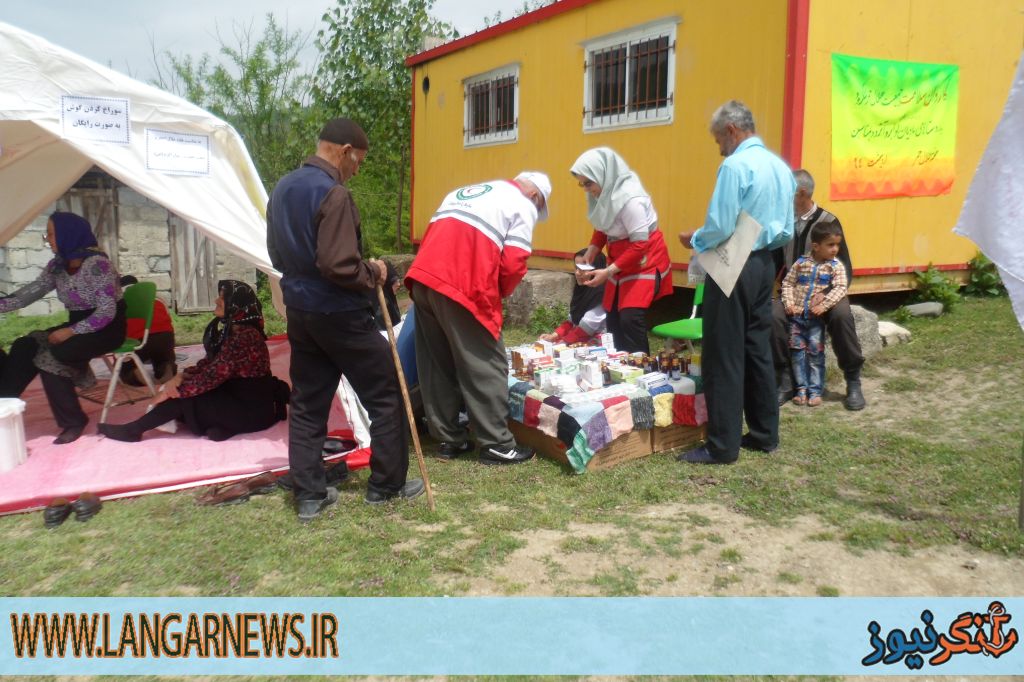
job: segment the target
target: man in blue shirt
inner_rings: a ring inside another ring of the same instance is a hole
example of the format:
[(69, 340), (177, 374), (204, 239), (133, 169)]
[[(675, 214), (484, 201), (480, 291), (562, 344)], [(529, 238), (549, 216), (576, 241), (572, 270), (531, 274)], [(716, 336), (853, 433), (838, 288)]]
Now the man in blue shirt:
[[(792, 239), (795, 181), (788, 165), (767, 149), (756, 134), (752, 112), (743, 104), (734, 100), (723, 105), (713, 114), (710, 129), (723, 157), (704, 225), (694, 233), (680, 233), (681, 244), (699, 253), (713, 249), (732, 237), (741, 211), (747, 211), (762, 228), (730, 296), (726, 296), (711, 276), (706, 281), (703, 317), (703, 374), (708, 413), (707, 443), (678, 457), (680, 461), (722, 465), (736, 461), (741, 447), (770, 453), (778, 447), (778, 408), (771, 344), (771, 296), (775, 272), (771, 251)], [(747, 421), (748, 434), (742, 434), (743, 416)]]

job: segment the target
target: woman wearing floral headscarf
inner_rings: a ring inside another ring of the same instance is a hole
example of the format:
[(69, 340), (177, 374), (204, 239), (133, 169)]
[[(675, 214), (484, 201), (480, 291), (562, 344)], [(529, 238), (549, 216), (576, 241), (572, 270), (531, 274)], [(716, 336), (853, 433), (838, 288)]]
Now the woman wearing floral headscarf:
[(79, 403), (75, 388), (89, 388), (96, 380), (89, 367), (89, 360), (115, 350), (124, 342), (126, 331), (126, 315), (117, 273), (106, 254), (100, 250), (87, 219), (72, 213), (56, 212), (50, 216), (44, 238), (55, 255), (35, 281), (0, 300), (0, 313), (24, 308), (56, 288), (57, 296), (69, 312), (69, 322), (51, 329), (35, 331), (14, 341), (8, 354), (0, 353), (0, 397), (18, 397), (38, 373), (54, 416), (61, 431), (54, 444), (68, 444), (80, 436), (89, 420)]
[(576, 257), (576, 264), (592, 264), (596, 255), (607, 245), (608, 265), (600, 269), (585, 271), (577, 269), (576, 276), (579, 283), (594, 287), (604, 286), (603, 308), (608, 311), (607, 324), (618, 350), (630, 352), (649, 352), (645, 311), (653, 301), (672, 293), (670, 261), (666, 245), (657, 224), (657, 216), (650, 198), (637, 176), (616, 152), (606, 146), (585, 151), (571, 167), (571, 172), (587, 195), (588, 217), (594, 228), (592, 239), (584, 255)]
[(153, 404), (154, 408), (139, 419), (123, 425), (99, 424), (99, 433), (116, 440), (134, 442), (141, 440), (144, 432), (173, 420), (183, 420), (192, 432), (215, 441), (222, 441), (238, 434), (264, 430), (285, 417), (289, 386), (271, 374), (261, 305), (253, 289), (246, 283), (234, 280), (223, 280), (218, 283), (219, 295), (215, 303), (214, 318), (205, 329), (203, 339), (206, 357), (165, 383)]

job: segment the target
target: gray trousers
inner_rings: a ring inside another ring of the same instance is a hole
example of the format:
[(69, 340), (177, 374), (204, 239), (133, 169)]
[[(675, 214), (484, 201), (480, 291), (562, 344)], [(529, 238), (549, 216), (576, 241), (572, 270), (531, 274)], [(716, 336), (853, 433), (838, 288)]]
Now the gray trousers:
[(459, 411), (465, 407), (480, 447), (511, 447), (516, 443), (507, 426), (508, 410), (507, 361), (502, 337), (496, 339), (466, 308), (436, 291), (417, 283), (410, 289), (416, 312), (415, 343), (420, 387), (429, 429), (432, 436), (442, 442), (460, 443), (469, 440), (469, 433), (458, 425)]

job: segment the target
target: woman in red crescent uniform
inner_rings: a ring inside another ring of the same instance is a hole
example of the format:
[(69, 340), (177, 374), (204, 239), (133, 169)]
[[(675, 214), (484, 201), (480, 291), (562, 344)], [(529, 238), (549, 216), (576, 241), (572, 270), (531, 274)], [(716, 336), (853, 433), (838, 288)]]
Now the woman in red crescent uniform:
[(651, 199), (637, 176), (613, 149), (601, 147), (585, 151), (571, 167), (571, 172), (587, 195), (588, 217), (594, 228), (592, 239), (584, 255), (576, 257), (576, 263), (589, 266), (600, 251), (607, 245), (608, 264), (604, 269), (576, 270), (577, 281), (594, 287), (605, 286), (603, 305), (608, 312), (607, 326), (614, 338), (617, 350), (649, 353), (645, 312), (653, 301), (672, 293), (670, 260)]

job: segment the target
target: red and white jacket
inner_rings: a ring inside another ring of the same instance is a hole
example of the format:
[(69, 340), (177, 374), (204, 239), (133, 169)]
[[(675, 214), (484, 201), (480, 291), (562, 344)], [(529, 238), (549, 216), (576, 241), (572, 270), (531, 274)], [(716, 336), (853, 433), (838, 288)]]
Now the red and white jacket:
[(411, 282), (428, 287), (462, 305), (497, 339), (500, 335), (503, 321), (501, 300), (512, 293), (527, 271), (527, 260), (531, 252), (532, 234), (538, 218), (537, 209), (513, 180), (495, 180), (460, 188), (448, 194), (432, 218), (417, 254), (406, 276), (406, 286), (411, 288)]

